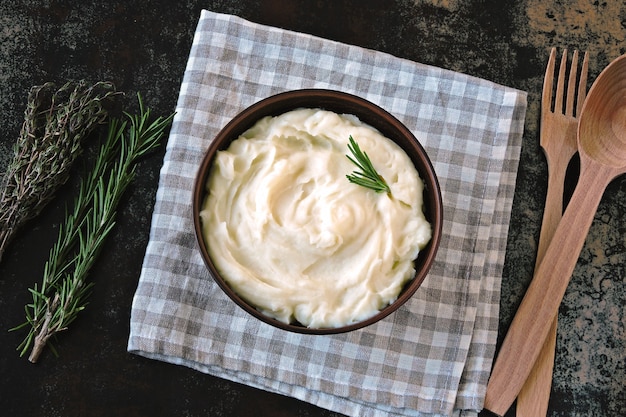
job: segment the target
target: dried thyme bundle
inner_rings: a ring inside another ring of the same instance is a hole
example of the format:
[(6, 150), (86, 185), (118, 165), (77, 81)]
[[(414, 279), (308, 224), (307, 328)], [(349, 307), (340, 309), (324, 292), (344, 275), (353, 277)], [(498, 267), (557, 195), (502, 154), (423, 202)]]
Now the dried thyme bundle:
[(87, 282), (87, 276), (100, 251), (107, 236), (114, 226), (117, 207), (123, 194), (135, 176), (136, 163), (139, 158), (157, 147), (165, 129), (171, 122), (173, 114), (166, 118), (160, 117), (149, 123), (150, 110), (145, 108), (139, 95), (140, 115), (126, 114), (130, 123), (111, 119), (107, 137), (89, 174), (83, 179), (72, 211), (66, 217), (64, 224), (60, 227), (58, 239), (50, 253), (50, 257), (45, 266), (41, 285), (30, 289), (33, 299), (31, 304), (26, 305), (26, 322), (12, 330), (28, 327), (28, 334), (18, 348), (22, 355), (31, 347), (30, 361), (35, 363), (51, 337), (66, 329), (86, 306), (93, 282)]
[(72, 164), (81, 151), (81, 142), (93, 129), (97, 124), (104, 122), (107, 116), (107, 111), (103, 106), (103, 101), (116, 93), (112, 83), (101, 82), (89, 86), (85, 81), (69, 82), (57, 89), (53, 82), (33, 87), (29, 93), (25, 119), (19, 136), (14, 148), (14, 155), (7, 168), (0, 183), (0, 262), (7, 246), (19, 228), (28, 220), (38, 215), (60, 187), (67, 181)]

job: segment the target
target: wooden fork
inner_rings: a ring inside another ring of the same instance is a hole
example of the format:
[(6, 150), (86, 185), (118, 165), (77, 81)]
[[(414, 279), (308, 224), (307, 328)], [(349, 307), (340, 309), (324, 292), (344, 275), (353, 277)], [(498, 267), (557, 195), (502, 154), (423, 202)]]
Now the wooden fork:
[[(563, 211), (563, 199), (565, 176), (569, 163), (577, 151), (577, 134), (578, 116), (585, 100), (588, 68), (588, 54), (585, 52), (577, 90), (576, 85), (578, 62), (578, 51), (574, 51), (571, 61), (564, 109), (563, 104), (567, 57), (567, 50), (563, 51), (558, 76), (554, 105), (552, 109), (553, 82), (555, 66), (556, 49), (552, 48), (545, 75), (542, 96), (540, 143), (546, 157), (548, 169), (548, 186), (535, 267), (539, 265), (561, 218)], [(521, 417), (535, 417), (546, 416), (551, 388), (556, 343), (557, 325), (557, 317), (554, 317), (548, 337), (534, 366), (517, 399), (516, 416)]]

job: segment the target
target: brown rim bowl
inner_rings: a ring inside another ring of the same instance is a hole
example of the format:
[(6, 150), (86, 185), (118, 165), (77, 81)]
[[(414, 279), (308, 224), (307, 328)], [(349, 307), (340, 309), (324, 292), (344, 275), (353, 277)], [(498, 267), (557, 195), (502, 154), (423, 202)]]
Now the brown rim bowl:
[[(335, 334), (359, 329), (379, 321), (398, 309), (412, 296), (422, 283), (431, 267), (438, 249), (442, 232), (443, 214), (441, 192), (438, 180), (431, 162), (424, 149), (407, 127), (385, 110), (362, 98), (338, 91), (318, 89), (306, 89), (285, 92), (264, 99), (250, 106), (237, 115), (219, 132), (210, 145), (199, 168), (193, 192), (193, 216), (195, 232), (202, 257), (214, 280), (230, 299), (247, 312), (261, 321), (287, 331), (308, 334)], [(379, 130), (383, 135), (397, 143), (408, 155), (413, 162), (424, 184), (424, 213), (432, 228), (432, 238), (426, 247), (420, 251), (415, 262), (416, 273), (413, 279), (407, 282), (396, 300), (368, 319), (345, 326), (333, 328), (310, 328), (297, 324), (287, 324), (265, 315), (237, 295), (221, 276), (210, 257), (207, 247), (207, 243), (203, 236), (199, 213), (206, 196), (205, 186), (214, 157), (218, 151), (226, 149), (232, 142), (263, 117), (279, 115), (298, 108), (320, 108), (338, 113), (355, 115), (363, 122), (368, 124)]]

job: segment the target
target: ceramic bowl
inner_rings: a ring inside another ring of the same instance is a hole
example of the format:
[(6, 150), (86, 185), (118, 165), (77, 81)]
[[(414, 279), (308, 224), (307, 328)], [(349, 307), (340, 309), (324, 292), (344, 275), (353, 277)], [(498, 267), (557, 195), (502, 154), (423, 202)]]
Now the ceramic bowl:
[[(214, 280), (230, 299), (252, 316), (266, 323), (288, 331), (310, 334), (332, 334), (356, 330), (377, 322), (395, 311), (413, 296), (422, 283), (433, 263), (440, 243), (443, 218), (441, 191), (437, 177), (427, 153), (408, 128), (392, 115), (380, 107), (360, 97), (338, 91), (317, 89), (306, 89), (285, 92), (264, 99), (252, 105), (233, 118), (217, 135), (210, 145), (200, 165), (194, 186), (192, 206), (195, 232), (202, 257)], [(203, 233), (199, 214), (207, 194), (205, 186), (216, 152), (228, 148), (231, 142), (265, 116), (275, 116), (299, 108), (320, 108), (338, 113), (355, 115), (363, 122), (368, 124), (379, 130), (383, 135), (394, 141), (408, 154), (424, 183), (424, 213), (432, 228), (432, 237), (427, 246), (420, 251), (415, 262), (415, 277), (407, 282), (396, 300), (366, 320), (341, 327), (331, 328), (310, 328), (297, 324), (288, 324), (267, 316), (237, 295), (222, 277), (211, 259)]]

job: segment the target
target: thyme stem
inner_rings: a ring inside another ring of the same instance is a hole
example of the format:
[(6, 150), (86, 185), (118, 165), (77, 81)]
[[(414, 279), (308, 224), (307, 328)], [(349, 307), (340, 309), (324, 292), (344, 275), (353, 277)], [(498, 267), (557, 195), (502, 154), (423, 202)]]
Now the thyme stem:
[(14, 146), (14, 155), (7, 168), (0, 183), (0, 262), (7, 246), (24, 223), (39, 214), (56, 192), (69, 178), (71, 166), (82, 150), (81, 143), (97, 124), (104, 122), (108, 116), (108, 112), (102, 105), (105, 100), (116, 94), (114, 86), (110, 83), (100, 82), (90, 86), (84, 81), (67, 83), (58, 89), (51, 83), (33, 87), (29, 93), (24, 121), (17, 141)]

